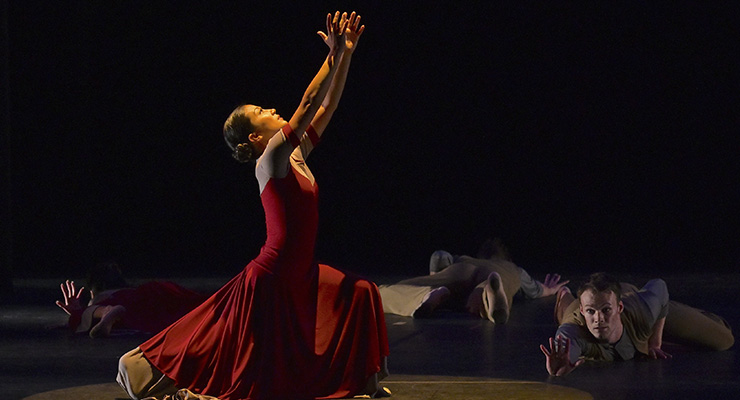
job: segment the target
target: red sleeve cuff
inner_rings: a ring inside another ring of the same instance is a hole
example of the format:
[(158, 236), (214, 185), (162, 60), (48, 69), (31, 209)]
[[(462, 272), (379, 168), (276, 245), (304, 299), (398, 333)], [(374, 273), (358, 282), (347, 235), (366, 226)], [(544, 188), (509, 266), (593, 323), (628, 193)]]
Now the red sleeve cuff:
[(320, 140), (320, 138), (312, 125), (309, 125), (306, 131), (307, 134), (313, 146), (316, 147)]
[(289, 124), (286, 124), (282, 129), (283, 133), (294, 148), (300, 145), (300, 137), (298, 137), (295, 133), (292, 128)]

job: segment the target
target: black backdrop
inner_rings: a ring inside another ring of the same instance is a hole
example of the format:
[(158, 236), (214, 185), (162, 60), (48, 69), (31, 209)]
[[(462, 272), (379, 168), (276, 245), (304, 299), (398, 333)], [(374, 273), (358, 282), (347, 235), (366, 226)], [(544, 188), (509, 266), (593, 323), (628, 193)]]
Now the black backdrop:
[(263, 216), (252, 170), (231, 160), (220, 133), (224, 118), (240, 102), (257, 103), (289, 115), (327, 52), (317, 34), (328, 11), (338, 7), (360, 11), (367, 26), (354, 58), (343, 100), (322, 143), (309, 161), (321, 187), (321, 222), (317, 254), (319, 260), (364, 273), (423, 274), (430, 251), (439, 248), (470, 254), (486, 236), (502, 235), (519, 264), (534, 270), (567, 269), (725, 271), (740, 264), (737, 172), (740, 90), (738, 9), (733, 3), (679, 1), (665, 6), (596, 2), (517, 2), (512, 5), (483, 1), (378, 1), (317, 5), (311, 2), (145, 2), (5, 2), (8, 29), (5, 37), (8, 84), (4, 92), (10, 118), (5, 134), (4, 224), (7, 259), (14, 277), (77, 277), (96, 261), (118, 259), (133, 276), (232, 275), (255, 255), (264, 238)]

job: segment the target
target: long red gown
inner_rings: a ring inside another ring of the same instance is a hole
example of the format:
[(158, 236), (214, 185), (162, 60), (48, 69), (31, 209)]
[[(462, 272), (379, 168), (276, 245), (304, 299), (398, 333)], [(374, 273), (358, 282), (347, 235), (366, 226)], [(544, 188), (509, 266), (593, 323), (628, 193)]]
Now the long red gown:
[(270, 178), (261, 194), (266, 217), (267, 237), (259, 255), (236, 276), (200, 306), (140, 346), (148, 361), (176, 383), (177, 387), (227, 400), (246, 399), (292, 399), (339, 398), (356, 394), (364, 388), (369, 377), (381, 370), (381, 363), (389, 351), (381, 299), (374, 283), (328, 266), (316, 264), (313, 259), (318, 219), (318, 187), (292, 166), (285, 179)]

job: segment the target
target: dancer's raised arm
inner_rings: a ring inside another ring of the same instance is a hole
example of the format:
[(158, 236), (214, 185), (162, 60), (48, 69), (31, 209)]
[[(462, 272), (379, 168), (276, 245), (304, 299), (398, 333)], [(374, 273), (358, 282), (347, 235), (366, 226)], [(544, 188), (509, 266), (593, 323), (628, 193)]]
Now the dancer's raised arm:
[[(337, 71), (332, 81), (328, 92), (314, 118), (311, 124), (315, 130), (318, 136), (321, 136), (337, 107), (343, 92), (351, 60), (354, 51), (364, 30), (365, 26), (360, 24), (361, 16), (353, 12), (348, 17), (346, 12), (341, 15), (340, 26), (346, 24), (346, 28), (343, 35), (344, 45), (344, 51), (339, 59)], [(329, 38), (322, 32), (317, 32), (327, 44), (330, 45)], [(337, 12), (335, 19), (339, 16)]]
[(346, 42), (344, 38), (344, 33), (349, 22), (346, 18), (346, 12), (341, 19), (338, 10), (334, 16), (327, 14), (326, 25), (326, 33), (321, 32), (321, 35), (330, 50), (320, 70), (309, 85), (304, 94), (300, 104), (289, 121), (290, 127), (297, 132), (302, 132), (306, 129), (321, 105), (332, 83), (337, 71), (338, 63), (346, 49)]
[[(289, 155), (295, 145), (294, 139), (300, 139), (319, 109), (330, 87), (338, 68), (338, 62), (347, 47), (343, 36), (349, 21), (342, 21), (338, 12), (333, 16), (327, 13), (326, 30), (322, 37), (329, 47), (329, 52), (320, 69), (306, 89), (299, 105), (287, 123), (274, 110), (248, 104), (236, 108), (231, 114), (224, 124), (224, 138), (233, 152), (234, 158), (241, 162), (255, 161), (265, 152), (269, 145), (274, 153), (268, 169), (274, 171), (283, 171)], [(270, 145), (272, 139), (281, 129), (285, 135), (284, 140), (274, 141)]]

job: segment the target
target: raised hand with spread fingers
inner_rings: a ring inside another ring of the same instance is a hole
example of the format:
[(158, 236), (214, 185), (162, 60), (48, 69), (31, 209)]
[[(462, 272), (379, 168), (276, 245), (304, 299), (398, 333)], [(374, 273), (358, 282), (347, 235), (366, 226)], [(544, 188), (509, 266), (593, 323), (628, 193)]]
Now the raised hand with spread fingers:
[(83, 308), (80, 302), (80, 297), (83, 292), (84, 287), (76, 289), (74, 281), (67, 280), (60, 285), (63, 296), (63, 302), (57, 300), (56, 304), (69, 315), (80, 312)]
[(555, 376), (565, 376), (579, 366), (584, 363), (584, 359), (578, 359), (575, 363), (571, 363), (570, 356), (571, 343), (570, 339), (562, 336), (559, 336), (553, 340), (552, 336), (549, 340), (549, 349), (542, 345), (539, 347), (546, 357), (546, 367), (549, 374)]

